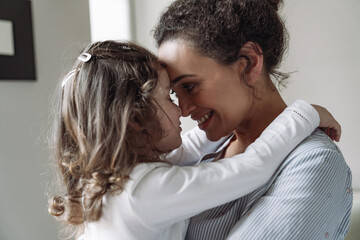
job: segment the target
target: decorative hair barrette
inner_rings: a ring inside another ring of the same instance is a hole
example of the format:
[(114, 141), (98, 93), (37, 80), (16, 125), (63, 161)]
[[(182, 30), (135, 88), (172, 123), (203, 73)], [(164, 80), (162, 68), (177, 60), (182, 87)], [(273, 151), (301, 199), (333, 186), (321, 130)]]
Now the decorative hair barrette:
[(92, 57), (91, 54), (87, 53), (81, 53), (79, 57), (77, 58), (83, 62), (88, 62), (91, 58)]
[[(70, 71), (65, 77), (62, 83), (62, 87), (64, 87), (67, 81), (72, 77), (73, 77), (76, 72), (80, 70), (81, 69), (77, 69)], [(83, 62), (87, 62), (91, 59), (92, 55), (88, 53), (81, 53), (79, 57), (78, 58), (79, 60)]]
[(130, 46), (126, 45), (124, 45), (120, 47), (123, 49), (126, 50), (131, 50)]

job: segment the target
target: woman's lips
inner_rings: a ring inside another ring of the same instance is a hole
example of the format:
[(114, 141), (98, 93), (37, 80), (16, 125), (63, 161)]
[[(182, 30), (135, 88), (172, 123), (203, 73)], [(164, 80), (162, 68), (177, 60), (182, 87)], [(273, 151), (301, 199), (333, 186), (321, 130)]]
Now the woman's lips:
[(198, 125), (201, 130), (205, 130), (208, 126), (212, 118), (213, 114), (213, 112), (210, 112), (206, 114), (200, 119), (196, 121), (198, 121)]

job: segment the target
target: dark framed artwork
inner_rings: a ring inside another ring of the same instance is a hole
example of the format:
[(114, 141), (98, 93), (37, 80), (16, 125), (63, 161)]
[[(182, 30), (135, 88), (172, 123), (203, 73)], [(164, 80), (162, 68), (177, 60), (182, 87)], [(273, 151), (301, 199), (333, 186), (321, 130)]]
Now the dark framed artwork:
[(31, 6), (31, 1), (27, 0), (0, 0), (0, 80), (36, 80), (35, 62), (32, 25)]

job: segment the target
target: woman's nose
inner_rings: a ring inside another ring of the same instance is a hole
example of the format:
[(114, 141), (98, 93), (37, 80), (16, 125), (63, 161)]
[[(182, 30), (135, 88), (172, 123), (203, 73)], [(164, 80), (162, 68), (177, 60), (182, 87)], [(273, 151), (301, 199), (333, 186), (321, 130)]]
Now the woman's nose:
[(196, 107), (192, 101), (189, 98), (185, 97), (181, 96), (183, 97), (179, 97), (179, 106), (181, 109), (181, 113), (183, 117), (186, 117), (190, 115), (191, 113)]
[(182, 110), (178, 105), (178, 111), (180, 116), (182, 116)]

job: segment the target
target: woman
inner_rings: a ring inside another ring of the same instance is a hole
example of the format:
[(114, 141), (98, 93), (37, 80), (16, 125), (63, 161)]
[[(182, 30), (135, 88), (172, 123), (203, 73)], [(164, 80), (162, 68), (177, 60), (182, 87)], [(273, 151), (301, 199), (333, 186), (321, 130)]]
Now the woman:
[[(209, 140), (215, 141), (231, 133), (231, 137), (218, 149), (216, 158), (205, 161), (211, 161), (221, 157), (229, 157), (246, 149), (276, 117), (285, 109), (286, 105), (272, 80), (276, 80), (281, 86), (288, 75), (277, 71), (286, 47), (286, 29), (277, 12), (280, 1), (272, 0), (177, 0), (162, 14), (154, 33), (159, 49), (159, 57), (166, 67), (170, 78), (172, 87), (178, 97), (183, 116), (191, 116), (205, 133)], [(193, 217), (188, 228), (187, 239), (319, 239), (323, 238), (340, 239), (344, 238), (348, 230), (350, 212), (352, 201), (351, 173), (340, 151), (326, 135), (317, 130), (290, 154), (269, 182), (252, 193), (237, 200)], [(332, 135), (332, 139), (339, 141), (338, 136)]]

